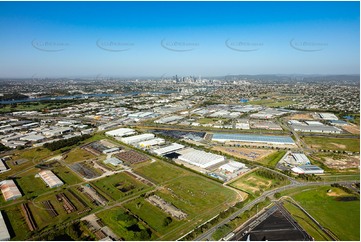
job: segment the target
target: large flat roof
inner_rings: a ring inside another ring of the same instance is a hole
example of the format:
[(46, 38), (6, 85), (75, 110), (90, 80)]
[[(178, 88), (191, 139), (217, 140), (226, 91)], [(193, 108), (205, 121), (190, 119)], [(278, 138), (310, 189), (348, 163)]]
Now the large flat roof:
[(2, 212), (0, 212), (0, 240), (3, 241), (10, 240), (10, 235), (7, 228), (6, 224), (3, 217)]
[(234, 141), (253, 142), (266, 143), (285, 144), (295, 144), (292, 138), (288, 136), (268, 136), (258, 135), (238, 134), (228, 134), (216, 133), (214, 134), (213, 135), (212, 140), (225, 141)]

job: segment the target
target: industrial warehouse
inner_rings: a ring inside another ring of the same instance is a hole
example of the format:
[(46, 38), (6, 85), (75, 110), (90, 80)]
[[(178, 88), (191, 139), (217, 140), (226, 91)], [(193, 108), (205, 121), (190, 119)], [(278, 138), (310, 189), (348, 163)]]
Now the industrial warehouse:
[(213, 133), (212, 141), (225, 142), (233, 141), (244, 142), (248, 142), (272, 144), (291, 145), (295, 145), (295, 144), (292, 138), (288, 136), (264, 136), (258, 135), (238, 134), (229, 134), (215, 133), (214, 135)]
[(58, 187), (64, 185), (64, 184), (52, 171), (48, 170), (42, 170), (35, 176), (39, 176), (47, 185), (50, 188)]
[(22, 197), (22, 195), (18, 188), (13, 180), (4, 180), (0, 182), (0, 184), (1, 192), (3, 196), (5, 201), (8, 201), (13, 200), (17, 198)]
[(182, 155), (178, 157), (179, 160), (184, 161), (192, 165), (194, 165), (203, 168), (207, 168), (214, 165), (222, 162), (226, 159), (222, 156), (202, 151), (193, 149), (194, 148), (189, 148), (184, 150), (177, 152)]

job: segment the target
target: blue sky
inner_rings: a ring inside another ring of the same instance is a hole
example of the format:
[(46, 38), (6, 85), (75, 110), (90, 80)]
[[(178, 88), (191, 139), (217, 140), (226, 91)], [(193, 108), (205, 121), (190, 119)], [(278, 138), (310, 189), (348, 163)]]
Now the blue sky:
[(360, 27), (359, 2), (0, 2), (0, 77), (43, 77), (108, 76), (130, 77), (137, 76), (150, 76), (197, 75), (208, 76), (234, 74), (359, 74), (360, 58)]

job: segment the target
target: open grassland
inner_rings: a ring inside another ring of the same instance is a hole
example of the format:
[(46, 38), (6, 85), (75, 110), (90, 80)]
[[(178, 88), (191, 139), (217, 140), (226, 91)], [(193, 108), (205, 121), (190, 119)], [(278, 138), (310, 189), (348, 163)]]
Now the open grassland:
[(128, 203), (123, 206), (130, 210), (134, 214), (138, 216), (144, 221), (146, 222), (148, 226), (154, 230), (158, 236), (162, 235), (166, 232), (170, 231), (180, 225), (186, 222), (186, 220), (178, 220), (173, 217), (171, 223), (166, 225), (165, 220), (171, 215), (166, 214), (164, 211), (145, 200), (140, 198)]
[[(338, 201), (334, 198), (345, 196), (345, 193), (341, 190), (337, 188), (328, 186), (324, 186), (297, 193), (291, 196), (309, 213), (323, 226), (329, 229), (334, 233), (335, 233), (340, 240), (349, 240), (360, 241), (360, 201)], [(326, 192), (331, 189), (330, 193)]]
[(39, 177), (36, 178), (35, 175), (41, 170), (37, 168), (34, 168), (24, 173), (19, 177), (18, 177), (14, 180), (22, 194), (27, 196), (28, 198), (40, 195), (41, 194), (50, 190), (46, 185), (44, 181)]
[[(83, 202), (85, 202), (87, 206), (85, 206), (76, 198), (73, 195), (69, 190), (62, 190), (60, 191), (55, 191), (37, 198), (28, 203), (32, 214), (39, 229), (42, 229), (48, 226), (49, 227), (56, 224), (60, 224), (74, 219), (85, 215), (79, 215), (78, 212), (84, 210), (88, 208), (89, 204), (87, 203), (81, 198)], [(59, 202), (55, 195), (59, 193), (64, 193), (71, 203), (75, 206), (76, 209), (77, 210), (71, 213), (67, 213), (63, 207), (64, 202)], [(49, 201), (55, 210), (58, 214), (56, 217), (52, 217), (44, 206), (42, 202)]]
[(323, 232), (323, 231), (319, 229), (315, 223), (304, 213), (299, 208), (292, 204), (286, 201), (283, 205), (302, 228), (317, 241), (326, 241), (331, 239)]
[(157, 191), (155, 193), (166, 201), (171, 203), (178, 208), (187, 214), (187, 223), (183, 224), (161, 236), (160, 239), (165, 240), (174, 240), (186, 233), (196, 226), (218, 214), (220, 212), (226, 209), (235, 203), (237, 196), (236, 192), (226, 188), (219, 183), (197, 175), (189, 175), (180, 177), (167, 184), (165, 188)]
[(62, 165), (58, 163), (55, 167), (51, 169), (53, 173), (57, 175), (65, 184), (70, 185), (76, 184), (82, 182), (82, 181), (73, 171)]
[(283, 184), (284, 185), (288, 183), (288, 181), (281, 181), (277, 179), (271, 179), (261, 176), (256, 173), (258, 169), (254, 171), (243, 175), (238, 179), (229, 184), (230, 186), (250, 194), (258, 196), (259, 195), (263, 192), (270, 189)]
[(87, 160), (94, 159), (95, 157), (96, 156), (87, 151), (78, 147), (77, 147), (73, 149), (69, 152), (69, 153), (65, 155), (65, 159), (64, 160), (68, 163), (72, 163)]
[(97, 181), (91, 182), (92, 186), (93, 186), (99, 189), (113, 200), (118, 200), (125, 197), (136, 193), (143, 190), (148, 186), (132, 177), (124, 172), (120, 172), (122, 173), (115, 174), (111, 176), (96, 180)]
[(319, 137), (304, 137), (302, 138), (309, 147), (313, 149), (320, 150), (320, 149), (325, 150), (335, 150), (344, 151), (359, 152), (360, 150), (360, 139), (344, 138)]
[(181, 176), (190, 174), (190, 172), (171, 164), (169, 164), (163, 161), (158, 161), (150, 163), (150, 162), (136, 168), (135, 171), (137, 173), (153, 182), (158, 183), (163, 183), (171, 180)]
[(259, 161), (264, 159), (270, 155), (277, 152), (277, 151), (265, 149), (253, 149), (249, 148), (233, 147), (229, 147), (217, 146), (213, 148), (211, 149), (213, 150), (220, 151), (220, 152), (236, 157), (236, 158), (245, 159), (252, 161)]
[(272, 153), (261, 160), (258, 161), (258, 163), (259, 163), (266, 166), (274, 168), (281, 159), (286, 153), (286, 151), (279, 151)]
[(129, 241), (132, 240), (145, 241), (154, 240), (157, 238), (154, 232), (151, 231), (146, 225), (139, 221), (133, 216), (127, 213), (123, 208), (119, 207), (114, 207), (114, 208), (106, 210), (96, 214), (114, 233), (118, 235), (121, 240)]
[(4, 219), (7, 225), (8, 230), (11, 237), (11, 240), (18, 241), (26, 240), (31, 234), (30, 230), (29, 230), (25, 220), (21, 213), (20, 206), (19, 204), (8, 207), (4, 208), (6, 209), (1, 209), (3, 214)]
[(360, 156), (358, 155), (349, 155), (345, 154), (333, 153), (318, 152), (311, 155), (312, 160), (322, 164), (324, 166), (325, 166), (334, 171), (343, 172), (348, 171), (359, 172), (358, 168), (360, 165)]

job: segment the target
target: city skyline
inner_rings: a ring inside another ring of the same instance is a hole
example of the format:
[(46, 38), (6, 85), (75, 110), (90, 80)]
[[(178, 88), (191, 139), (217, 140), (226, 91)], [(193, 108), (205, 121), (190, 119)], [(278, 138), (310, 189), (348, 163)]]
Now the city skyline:
[(360, 57), (359, 36), (359, 2), (169, 2), (59, 2), (55, 3), (43, 2), (0, 2), (0, 28), (3, 34), (0, 40), (0, 62), (3, 67), (0, 72), (1, 78), (54, 77), (93, 76), (97, 75), (123, 77), (188, 75), (215, 76), (247, 74), (323, 74), (327, 75), (344, 74), (359, 74)]

